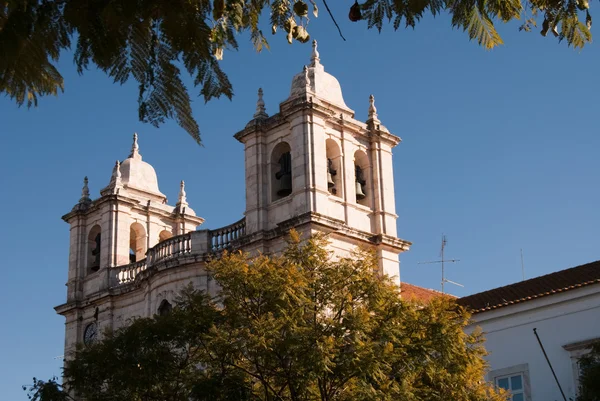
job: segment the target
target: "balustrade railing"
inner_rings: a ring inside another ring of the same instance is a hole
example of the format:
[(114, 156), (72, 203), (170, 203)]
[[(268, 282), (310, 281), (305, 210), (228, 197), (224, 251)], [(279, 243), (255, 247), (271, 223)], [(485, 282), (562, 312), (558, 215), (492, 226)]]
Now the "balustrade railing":
[(244, 217), (240, 220), (230, 225), (214, 230), (209, 231), (209, 243), (210, 249), (214, 252), (222, 251), (231, 247), (235, 241), (245, 235), (245, 230), (246, 226)]
[(147, 258), (143, 259), (143, 260), (126, 265), (117, 267), (116, 276), (117, 284), (124, 284), (128, 283), (133, 282), (136, 276), (141, 272), (147, 269), (148, 265), (147, 262)]
[(159, 243), (147, 251), (145, 259), (130, 264), (112, 268), (112, 283), (116, 286), (133, 282), (138, 274), (150, 268), (160, 262), (186, 255), (210, 253), (217, 252), (232, 248), (237, 240), (244, 236), (246, 227), (245, 217), (237, 222), (218, 229), (212, 230), (195, 231), (173, 237)]
[(185, 234), (173, 237), (159, 243), (148, 251), (147, 256), (150, 264), (154, 264), (166, 259), (172, 258), (191, 253), (192, 251), (192, 233)]

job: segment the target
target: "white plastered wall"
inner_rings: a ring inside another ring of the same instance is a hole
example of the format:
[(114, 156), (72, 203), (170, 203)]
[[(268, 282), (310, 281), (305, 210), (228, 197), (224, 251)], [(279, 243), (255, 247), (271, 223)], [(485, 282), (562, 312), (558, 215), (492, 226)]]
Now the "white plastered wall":
[[(562, 396), (532, 329), (536, 329), (567, 398), (575, 398), (576, 390), (576, 382), (571, 355), (563, 346), (600, 337), (600, 285), (597, 284), (532, 300), (486, 312), (478, 313), (473, 316), (474, 322), (468, 329), (470, 331), (477, 326), (481, 327), (486, 337), (485, 347), (491, 353), (486, 357), (492, 371), (504, 369), (528, 363), (531, 395), (531, 401), (561, 400)], [(487, 377), (492, 381), (494, 377)]]

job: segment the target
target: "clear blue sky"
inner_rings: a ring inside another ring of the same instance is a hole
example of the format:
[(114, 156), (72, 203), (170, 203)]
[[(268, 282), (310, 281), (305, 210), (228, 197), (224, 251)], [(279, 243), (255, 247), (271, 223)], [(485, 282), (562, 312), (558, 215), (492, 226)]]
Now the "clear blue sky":
[[(381, 35), (346, 20), (346, 6), (332, 4), (348, 41), (342, 41), (325, 13), (310, 22), (309, 30), (318, 41), (322, 63), (341, 83), (346, 102), (363, 121), (367, 114), (369, 94), (374, 94), (381, 122), (404, 140), (394, 151), (395, 182), (399, 237), (414, 242), (411, 251), (401, 256), (401, 280), (439, 290), (440, 266), (416, 264), (438, 258), (442, 232), (448, 236), (447, 256), (462, 260), (448, 267), (448, 278), (466, 285), (462, 288), (449, 285), (447, 290), (461, 296), (521, 280), (520, 249), (524, 250), (526, 277), (532, 277), (599, 259), (599, 129), (598, 125), (600, 52), (595, 43), (580, 52), (535, 33), (518, 33), (516, 24), (499, 27), (507, 45), (487, 53), (462, 32), (451, 29), (447, 16), (426, 19), (414, 30), (393, 31), (389, 25)], [(0, 209), (3, 213), (0, 246), (2, 270), (0, 350), (0, 400), (27, 400), (20, 386), (31, 382), (31, 376), (46, 378), (60, 372), (64, 333), (64, 321), (52, 309), (65, 301), (70, 227), (60, 219), (79, 199), (83, 176), (88, 175), (93, 198), (108, 183), (114, 161), (128, 156), (133, 131), (139, 133), (141, 154), (157, 170), (160, 188), (174, 204), (180, 179), (185, 179), (189, 203), (206, 221), (204, 228), (215, 228), (238, 220), (244, 211), (243, 148), (232, 136), (253, 116), (258, 86), (263, 86), (268, 113), (276, 113), (279, 103), (288, 96), (292, 76), (309, 62), (310, 45), (288, 45), (282, 34), (270, 38), (272, 49), (256, 55), (246, 36), (240, 38), (241, 50), (226, 53), (223, 65), (234, 86), (235, 98), (204, 103), (197, 97), (193, 107), (201, 128), (205, 147), (199, 147), (174, 122), (157, 129), (137, 122), (137, 87), (132, 81), (120, 88), (95, 69), (78, 78), (69, 54), (60, 61), (67, 89), (59, 97), (42, 99), (37, 109), (17, 108), (8, 98), (0, 98)]]

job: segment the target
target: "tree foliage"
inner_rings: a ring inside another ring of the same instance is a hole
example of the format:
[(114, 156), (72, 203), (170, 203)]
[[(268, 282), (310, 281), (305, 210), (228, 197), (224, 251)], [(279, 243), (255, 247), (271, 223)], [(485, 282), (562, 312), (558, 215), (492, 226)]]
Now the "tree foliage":
[(579, 393), (577, 401), (600, 401), (600, 342), (596, 342), (592, 347), (589, 353), (581, 357), (579, 361), (580, 370), (579, 385)]
[[(195, 85), (206, 102), (221, 95), (232, 98), (233, 90), (230, 82), (218, 63), (226, 49), (238, 49), (236, 34), (248, 31), (255, 50), (268, 49), (268, 42), (263, 34), (261, 20), (269, 12), (270, 32), (283, 31), (290, 44), (295, 40), (304, 43), (308, 41), (309, 7), (305, 0), (77, 0), (1, 0), (0, 8), (0, 93), (5, 93), (18, 104), (36, 105), (40, 96), (55, 95), (64, 89), (63, 79), (55, 64), (63, 50), (74, 48), (74, 60), (79, 72), (83, 73), (91, 64), (97, 67), (118, 83), (122, 84), (133, 78), (138, 85), (138, 108), (140, 120), (158, 126), (167, 119), (174, 119), (199, 143), (201, 138), (198, 125), (192, 115), (190, 95), (182, 80), (182, 68), (193, 77)], [(349, 18), (354, 21), (366, 20), (369, 28), (375, 27), (380, 31), (387, 20), (396, 30), (401, 26), (414, 27), (425, 14), (436, 15), (446, 10), (451, 16), (452, 26), (463, 30), (487, 50), (503, 43), (494, 23), (524, 18), (522, 29), (529, 31), (543, 18), (541, 33), (545, 36), (549, 30), (575, 47), (582, 47), (591, 40), (591, 19), (588, 0), (366, 0), (351, 6)], [(309, 0), (315, 17), (319, 14), (316, 0)], [(326, 0), (321, 0), (332, 17)]]
[[(506, 399), (484, 380), (484, 351), (480, 333), (466, 334), (463, 330), (469, 319), (467, 312), (448, 299), (442, 297), (424, 305), (401, 301), (396, 285), (374, 273), (377, 266), (374, 256), (363, 252), (351, 258), (334, 260), (325, 248), (325, 238), (317, 237), (301, 243), (295, 233), (283, 256), (277, 257), (260, 256), (252, 258), (242, 253), (227, 254), (207, 267), (222, 289), (216, 298), (187, 288), (169, 315), (135, 320), (131, 325), (104, 335), (104, 339), (88, 347), (83, 347), (65, 364), (64, 375), (65, 386), (79, 397), (88, 401), (212, 400), (349, 401), (423, 400), (432, 401), (498, 401)], [(29, 392), (40, 401), (58, 401), (63, 399), (37, 396), (44, 387), (38, 383)]]

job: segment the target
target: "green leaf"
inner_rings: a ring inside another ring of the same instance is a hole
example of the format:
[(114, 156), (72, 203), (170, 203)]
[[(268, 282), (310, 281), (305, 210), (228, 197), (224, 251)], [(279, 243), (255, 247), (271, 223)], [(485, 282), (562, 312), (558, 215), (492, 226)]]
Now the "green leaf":
[(475, 4), (467, 0), (457, 0), (452, 2), (453, 12), (452, 24), (456, 27), (460, 27), (467, 32), (471, 40), (476, 40), (478, 44), (489, 50), (504, 43), (495, 28), (493, 22), (484, 8), (485, 4), (484, 0), (480, 0)]
[(566, 39), (569, 45), (575, 48), (583, 48), (586, 43), (590, 43), (592, 39), (591, 32), (587, 27), (585, 23), (581, 22), (578, 18), (574, 17), (568, 17), (561, 20), (561, 30), (559, 40)]

